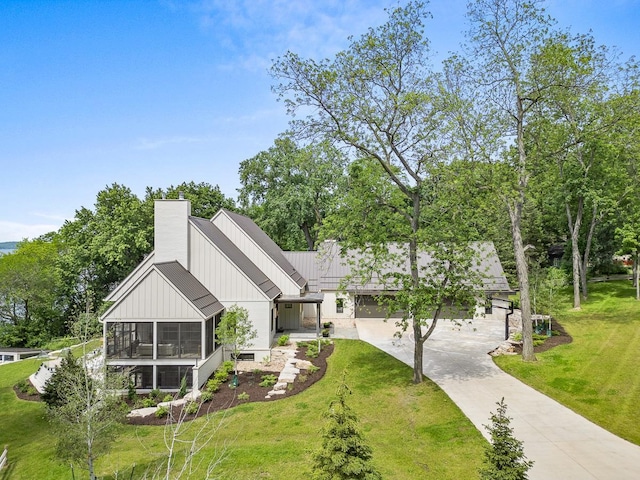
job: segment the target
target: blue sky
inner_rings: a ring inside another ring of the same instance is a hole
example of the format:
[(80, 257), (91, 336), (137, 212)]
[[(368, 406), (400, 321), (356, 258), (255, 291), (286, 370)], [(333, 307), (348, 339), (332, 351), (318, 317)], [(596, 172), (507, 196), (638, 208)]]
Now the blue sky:
[[(327, 57), (347, 46), (349, 34), (356, 36), (387, 19), (383, 8), (398, 5), (393, 0), (273, 0), (59, 1), (1, 0), (0, 5), (0, 242), (30, 238), (56, 229), (82, 206), (92, 208), (98, 191), (115, 182), (126, 185), (142, 198), (146, 186), (157, 188), (188, 181), (217, 183), (226, 195), (236, 197), (238, 163), (268, 148), (288, 124), (284, 108), (270, 91), (273, 80), (267, 72), (272, 60), (288, 50), (317, 59)], [(625, 57), (640, 54), (640, 0), (550, 0), (546, 10), (563, 26), (580, 33), (591, 29), (598, 43), (619, 47)], [(427, 33), (440, 57), (457, 48), (462, 38), (466, 0), (433, 0), (429, 7), (435, 18), (427, 24)]]

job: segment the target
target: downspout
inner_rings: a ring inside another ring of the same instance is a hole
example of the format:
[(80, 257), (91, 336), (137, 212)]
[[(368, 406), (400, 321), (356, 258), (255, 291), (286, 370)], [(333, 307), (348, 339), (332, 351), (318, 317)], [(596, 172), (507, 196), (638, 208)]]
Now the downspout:
[(509, 300), (508, 302), (509, 304), (509, 308), (507, 313), (505, 317), (505, 340), (508, 340), (509, 336), (509, 318), (514, 312), (514, 306), (513, 301)]

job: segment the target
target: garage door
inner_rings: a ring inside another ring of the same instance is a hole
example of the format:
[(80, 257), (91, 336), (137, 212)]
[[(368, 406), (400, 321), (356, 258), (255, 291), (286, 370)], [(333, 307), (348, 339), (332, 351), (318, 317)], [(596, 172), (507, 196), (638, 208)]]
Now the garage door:
[[(378, 318), (382, 319), (387, 318), (387, 312), (386, 307), (378, 305), (378, 303), (374, 297), (369, 295), (356, 295), (355, 318)], [(398, 312), (390, 316), (390, 318), (402, 318), (402, 312)]]

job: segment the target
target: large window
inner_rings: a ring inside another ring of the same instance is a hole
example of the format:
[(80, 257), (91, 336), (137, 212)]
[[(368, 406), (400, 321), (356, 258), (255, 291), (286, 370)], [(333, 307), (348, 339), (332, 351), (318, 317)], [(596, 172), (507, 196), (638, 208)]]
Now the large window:
[(157, 325), (157, 358), (201, 358), (201, 330), (202, 326), (200, 322), (159, 322)]
[(182, 378), (186, 377), (187, 386), (191, 387), (193, 382), (192, 377), (192, 366), (157, 366), (157, 389), (178, 389), (181, 385)]
[(108, 358), (153, 358), (153, 324), (150, 322), (114, 322), (108, 323), (106, 345), (106, 354)]

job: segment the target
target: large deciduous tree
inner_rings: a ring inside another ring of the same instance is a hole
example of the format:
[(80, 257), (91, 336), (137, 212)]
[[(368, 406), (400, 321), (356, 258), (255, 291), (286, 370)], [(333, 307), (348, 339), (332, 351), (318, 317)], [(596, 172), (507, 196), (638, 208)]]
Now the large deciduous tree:
[(544, 100), (550, 85), (539, 83), (536, 74), (537, 65), (532, 60), (550, 34), (549, 29), (554, 22), (544, 13), (539, 0), (474, 0), (469, 3), (467, 15), (470, 26), (467, 36), (468, 43), (464, 57), (456, 57), (449, 62), (447, 71), (449, 82), (457, 86), (467, 100), (466, 109), (457, 117), (461, 124), (460, 132), (470, 157), (496, 163), (494, 181), (509, 215), (519, 286), (523, 336), (523, 361), (535, 361), (533, 349), (528, 264), (523, 236), (523, 217), (529, 191), (529, 181), (535, 161), (529, 150), (531, 123), (538, 103)]
[(611, 212), (615, 210), (624, 191), (624, 169), (615, 140), (620, 124), (625, 124), (638, 110), (637, 95), (632, 93), (637, 84), (634, 73), (637, 69), (634, 61), (620, 63), (615, 52), (603, 46), (597, 46), (591, 34), (573, 35), (558, 33), (547, 39), (533, 59), (538, 67), (534, 73), (538, 83), (548, 86), (548, 94), (543, 102), (538, 102), (536, 151), (555, 165), (555, 175), (547, 169), (541, 169), (542, 175), (550, 175), (557, 179), (556, 187), (564, 207), (571, 245), (573, 274), (574, 308), (580, 308), (582, 298), (587, 298), (587, 274), (592, 244), (597, 225)]
[(185, 198), (191, 201), (192, 215), (198, 217), (211, 219), (219, 209), (223, 208), (234, 211), (236, 208), (235, 201), (231, 198), (225, 196), (220, 189), (218, 185), (213, 186), (205, 182), (196, 183), (192, 182), (184, 182), (175, 186), (172, 185), (165, 189), (154, 189), (150, 187), (146, 188), (145, 202), (149, 210), (149, 215), (153, 216), (153, 199), (170, 198), (177, 199), (182, 191)]
[(57, 267), (58, 251), (57, 244), (49, 239), (42, 238), (34, 240), (21, 242), (15, 252), (0, 256), (0, 345), (20, 347), (38, 347), (53, 337), (64, 333), (64, 318), (61, 314), (62, 306), (60, 302), (61, 280)]
[(301, 147), (297, 145), (290, 137), (284, 136), (275, 140), (273, 146), (251, 158), (241, 162), (239, 173), (241, 185), (239, 191), (243, 209), (285, 250), (315, 249), (318, 237), (318, 231), (336, 196), (339, 196), (343, 185), (345, 159), (341, 152), (326, 141)]
[[(442, 94), (440, 79), (429, 67), (429, 45), (424, 36), (424, 21), (429, 15), (423, 4), (410, 2), (406, 6), (390, 10), (388, 22), (377, 28), (370, 28), (360, 39), (352, 39), (349, 47), (327, 60), (304, 59), (290, 52), (275, 61), (271, 71), (281, 83), (274, 90), (284, 99), (289, 112), (311, 112), (306, 117), (292, 120), (291, 127), (298, 135), (332, 139), (347, 147), (352, 158), (364, 162), (375, 162), (385, 179), (374, 179), (377, 189), (391, 189), (388, 202), (376, 195), (378, 191), (359, 189), (372, 205), (386, 211), (377, 217), (393, 217), (394, 226), (363, 221), (358, 210), (348, 206), (341, 211), (347, 225), (351, 219), (363, 229), (348, 237), (346, 229), (339, 237), (345, 250), (356, 248), (364, 265), (394, 295), (386, 297), (389, 309), (403, 310), (402, 329), (410, 328), (414, 338), (414, 383), (423, 381), (423, 345), (437, 323), (443, 298), (453, 295), (453, 300), (471, 298), (476, 282), (469, 280), (474, 275), (472, 265), (475, 255), (468, 243), (457, 234), (454, 221), (447, 222), (447, 211), (438, 207), (442, 192), (436, 170), (450, 159), (449, 140), (452, 133), (446, 112), (451, 108), (448, 95)], [(432, 259), (428, 266), (418, 261), (426, 256)]]
[(152, 248), (153, 230), (153, 220), (146, 210), (142, 201), (125, 186), (114, 184), (98, 193), (94, 211), (83, 207), (77, 211), (74, 220), (65, 222), (59, 231), (57, 236), (61, 247), (61, 270), (69, 289), (68, 295), (75, 306), (75, 310), (70, 312), (71, 316), (77, 316), (79, 312), (94, 312), (106, 294), (120, 281), (131, 272)]

